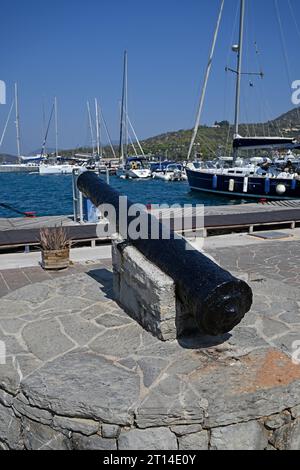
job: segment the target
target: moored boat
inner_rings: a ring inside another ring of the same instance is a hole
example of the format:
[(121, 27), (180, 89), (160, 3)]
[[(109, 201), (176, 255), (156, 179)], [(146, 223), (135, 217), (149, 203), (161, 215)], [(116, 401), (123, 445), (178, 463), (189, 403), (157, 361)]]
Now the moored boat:
[(125, 166), (123, 171), (122, 174), (125, 178), (139, 179), (143, 179), (150, 178), (151, 176), (151, 171), (147, 161), (145, 157), (128, 157), (126, 160)]
[[(241, 79), (243, 75), (257, 75), (263, 78), (263, 73), (246, 73), (242, 71), (245, 6), (246, 0), (240, 0), (240, 21), (239, 44), (232, 47), (233, 52), (237, 53), (237, 70), (229, 70), (235, 73), (237, 78), (236, 83), (235, 123), (234, 129), (232, 165), (224, 165), (224, 161), (212, 165), (203, 163), (199, 166), (189, 163), (186, 169), (187, 177), (192, 190), (239, 198), (272, 199), (295, 199), (300, 198), (300, 166), (292, 151), (300, 149), (300, 144), (292, 138), (280, 137), (242, 137), (239, 133), (240, 100), (241, 86)], [(190, 147), (188, 158), (189, 159), (198, 130), (203, 103), (213, 55), (221, 19), (224, 2), (222, 3), (215, 36), (199, 107), (196, 123)], [(274, 159), (265, 157), (247, 162), (239, 157), (239, 153), (245, 150), (249, 151), (260, 150), (264, 152), (285, 151), (285, 157)]]
[(183, 170), (182, 165), (175, 163), (169, 163), (169, 164), (162, 166), (162, 165), (152, 172), (152, 177), (155, 179), (161, 179), (165, 181), (182, 181), (183, 179)]

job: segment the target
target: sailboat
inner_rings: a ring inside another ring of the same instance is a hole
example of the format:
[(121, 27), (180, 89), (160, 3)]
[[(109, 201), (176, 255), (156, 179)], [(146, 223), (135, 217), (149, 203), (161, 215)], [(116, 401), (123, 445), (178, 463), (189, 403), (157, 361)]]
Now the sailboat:
[(65, 163), (62, 158), (58, 154), (58, 129), (57, 106), (57, 99), (55, 96), (50, 116), (41, 154), (43, 158), (45, 158), (44, 154), (50, 125), (52, 119), (53, 111), (55, 118), (55, 157), (51, 163), (51, 159), (47, 159), (40, 164), (39, 169), (39, 175), (62, 174), (72, 174), (73, 170), (82, 168), (80, 165)]
[(0, 149), (3, 142), (13, 110), (14, 108), (15, 110), (16, 140), (17, 146), (17, 163), (1, 164), (0, 167), (0, 172), (33, 172), (38, 171), (38, 165), (40, 161), (40, 156), (22, 156), (21, 153), (20, 125), (19, 118), (19, 111), (18, 88), (17, 83), (15, 83), (14, 88), (14, 98), (11, 105), (4, 127), (0, 140)]
[[(232, 47), (233, 52), (237, 53), (237, 70), (232, 70), (236, 75), (236, 89), (235, 118), (233, 144), (232, 166), (225, 168), (224, 161), (220, 160), (207, 166), (204, 162), (200, 164), (188, 163), (186, 170), (189, 184), (192, 190), (235, 198), (249, 198), (273, 200), (286, 200), (300, 198), (300, 168), (288, 161), (282, 166), (275, 162), (272, 164), (267, 158), (263, 158), (260, 165), (254, 162), (244, 163), (241, 159), (238, 166), (239, 150), (278, 150), (282, 149), (289, 151), (300, 149), (300, 144), (292, 138), (276, 137), (244, 137), (240, 135), (239, 129), (241, 82), (242, 76), (247, 75), (242, 68), (244, 33), (245, 6), (246, 0), (240, 0), (239, 44)], [(203, 106), (206, 88), (209, 77), (213, 57), (224, 5), (223, 0), (221, 6), (210, 56), (207, 68), (194, 131), (191, 142), (188, 157), (189, 161), (198, 130)]]
[[(120, 178), (141, 179), (146, 179), (151, 177), (151, 171), (143, 150), (128, 115), (128, 104), (127, 81), (127, 51), (124, 52), (123, 76), (122, 99), (121, 108), (120, 131), (120, 136), (119, 151), (120, 159), (123, 169)], [(139, 155), (130, 136), (129, 127), (133, 133), (140, 151), (142, 155)], [(131, 140), (131, 144), (134, 150), (135, 156), (128, 156), (129, 139)]]

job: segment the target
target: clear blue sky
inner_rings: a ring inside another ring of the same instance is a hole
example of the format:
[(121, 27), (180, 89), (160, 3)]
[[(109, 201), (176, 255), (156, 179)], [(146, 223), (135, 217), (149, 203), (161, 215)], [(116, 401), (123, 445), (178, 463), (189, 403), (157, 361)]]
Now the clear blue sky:
[[(13, 83), (17, 80), (19, 87), (22, 151), (26, 153), (41, 146), (43, 135), (43, 101), (48, 116), (53, 98), (57, 95), (59, 106), (59, 142), (62, 149), (90, 143), (87, 125), (86, 100), (98, 97), (114, 140), (118, 138), (118, 118), (122, 76), (122, 57), (124, 49), (128, 49), (129, 85), (129, 115), (141, 139), (171, 130), (193, 127), (198, 98), (217, 16), (220, 0), (19, 0), (12, 1), (2, 0), (1, 6), (0, 53), (0, 78), (7, 83), (7, 105), (0, 107), (0, 132), (2, 130), (12, 97)], [(263, 82), (254, 78), (254, 87), (249, 87), (249, 79), (244, 80), (242, 99), (242, 120), (259, 121), (272, 118), (292, 108), (289, 80), (300, 79), (300, 35), (286, 0), (278, 0), (287, 49), (290, 72), (287, 72), (273, 0), (247, 0), (245, 62), (245, 68), (254, 72), (259, 68), (253, 43), (257, 41), (260, 53), (259, 58), (266, 76)], [(233, 66), (235, 58), (229, 51), (232, 36), (237, 43), (237, 25), (236, 16), (239, 0), (227, 0), (202, 121), (210, 125), (216, 120), (233, 119), (234, 77), (224, 71), (226, 64)], [(16, 153), (14, 124), (12, 119), (1, 152)], [(300, 0), (289, 1), (300, 24)], [(52, 126), (49, 137), (49, 146), (54, 146), (54, 131)]]

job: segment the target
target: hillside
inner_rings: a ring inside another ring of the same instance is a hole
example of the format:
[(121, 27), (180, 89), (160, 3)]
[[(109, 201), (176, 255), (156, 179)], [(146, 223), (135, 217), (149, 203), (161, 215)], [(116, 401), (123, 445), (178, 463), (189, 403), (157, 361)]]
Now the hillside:
[(281, 129), (288, 128), (300, 128), (300, 108), (295, 108), (275, 119), (273, 122), (276, 126), (277, 124)]
[(9, 154), (0, 154), (0, 164), (3, 163), (16, 163), (17, 161), (17, 157)]
[[(192, 134), (192, 130), (180, 130), (166, 133), (146, 139), (141, 142), (145, 154), (162, 155), (174, 159), (184, 159), (187, 154)], [(244, 136), (253, 136), (257, 135), (266, 136), (272, 136), (279, 135), (292, 137), (300, 140), (300, 108), (295, 108), (288, 112), (271, 121), (264, 123), (242, 124), (240, 127), (240, 134)], [(226, 120), (212, 127), (204, 126), (200, 127), (197, 138), (194, 153), (201, 153), (202, 157), (207, 158), (211, 158), (212, 154), (224, 153), (228, 154), (231, 150), (231, 144), (233, 136), (233, 128)], [(91, 149), (85, 147), (78, 149), (67, 150), (62, 153), (67, 156), (75, 155), (73, 153), (91, 153)], [(109, 147), (105, 147), (104, 151), (106, 157), (111, 158), (112, 154)], [(116, 154), (119, 148), (115, 145)]]
[[(173, 159), (184, 159), (187, 155), (192, 134), (192, 130), (180, 130), (166, 133), (146, 139), (141, 142), (145, 154), (160, 155)], [(200, 127), (197, 137), (194, 153), (200, 153), (203, 158), (211, 158), (212, 155), (220, 153), (229, 155), (231, 149), (231, 145), (233, 134), (233, 126), (226, 121), (223, 121), (212, 127), (204, 126)], [(265, 123), (243, 124), (240, 127), (240, 134), (244, 136), (270, 136), (281, 135), (295, 138), (300, 141), (300, 108), (295, 108), (271, 121)], [(60, 151), (60, 154), (64, 156), (71, 156), (76, 153), (91, 154), (91, 148), (83, 147), (79, 148)], [(15, 157), (0, 154), (0, 161), (14, 161)], [(113, 157), (110, 147), (104, 147), (104, 155), (109, 158)], [(118, 155), (118, 147), (116, 144), (115, 149)], [(133, 148), (129, 151), (133, 153)]]

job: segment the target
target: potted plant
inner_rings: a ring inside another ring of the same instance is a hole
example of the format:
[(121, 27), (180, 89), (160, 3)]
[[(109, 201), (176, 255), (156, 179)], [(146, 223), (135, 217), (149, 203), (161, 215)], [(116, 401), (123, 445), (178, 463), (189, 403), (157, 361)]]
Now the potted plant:
[(69, 266), (70, 258), (70, 248), (71, 242), (68, 235), (66, 228), (59, 226), (60, 227), (44, 228), (40, 229), (40, 241), (42, 257), (42, 267), (47, 270), (58, 270), (67, 268)]

